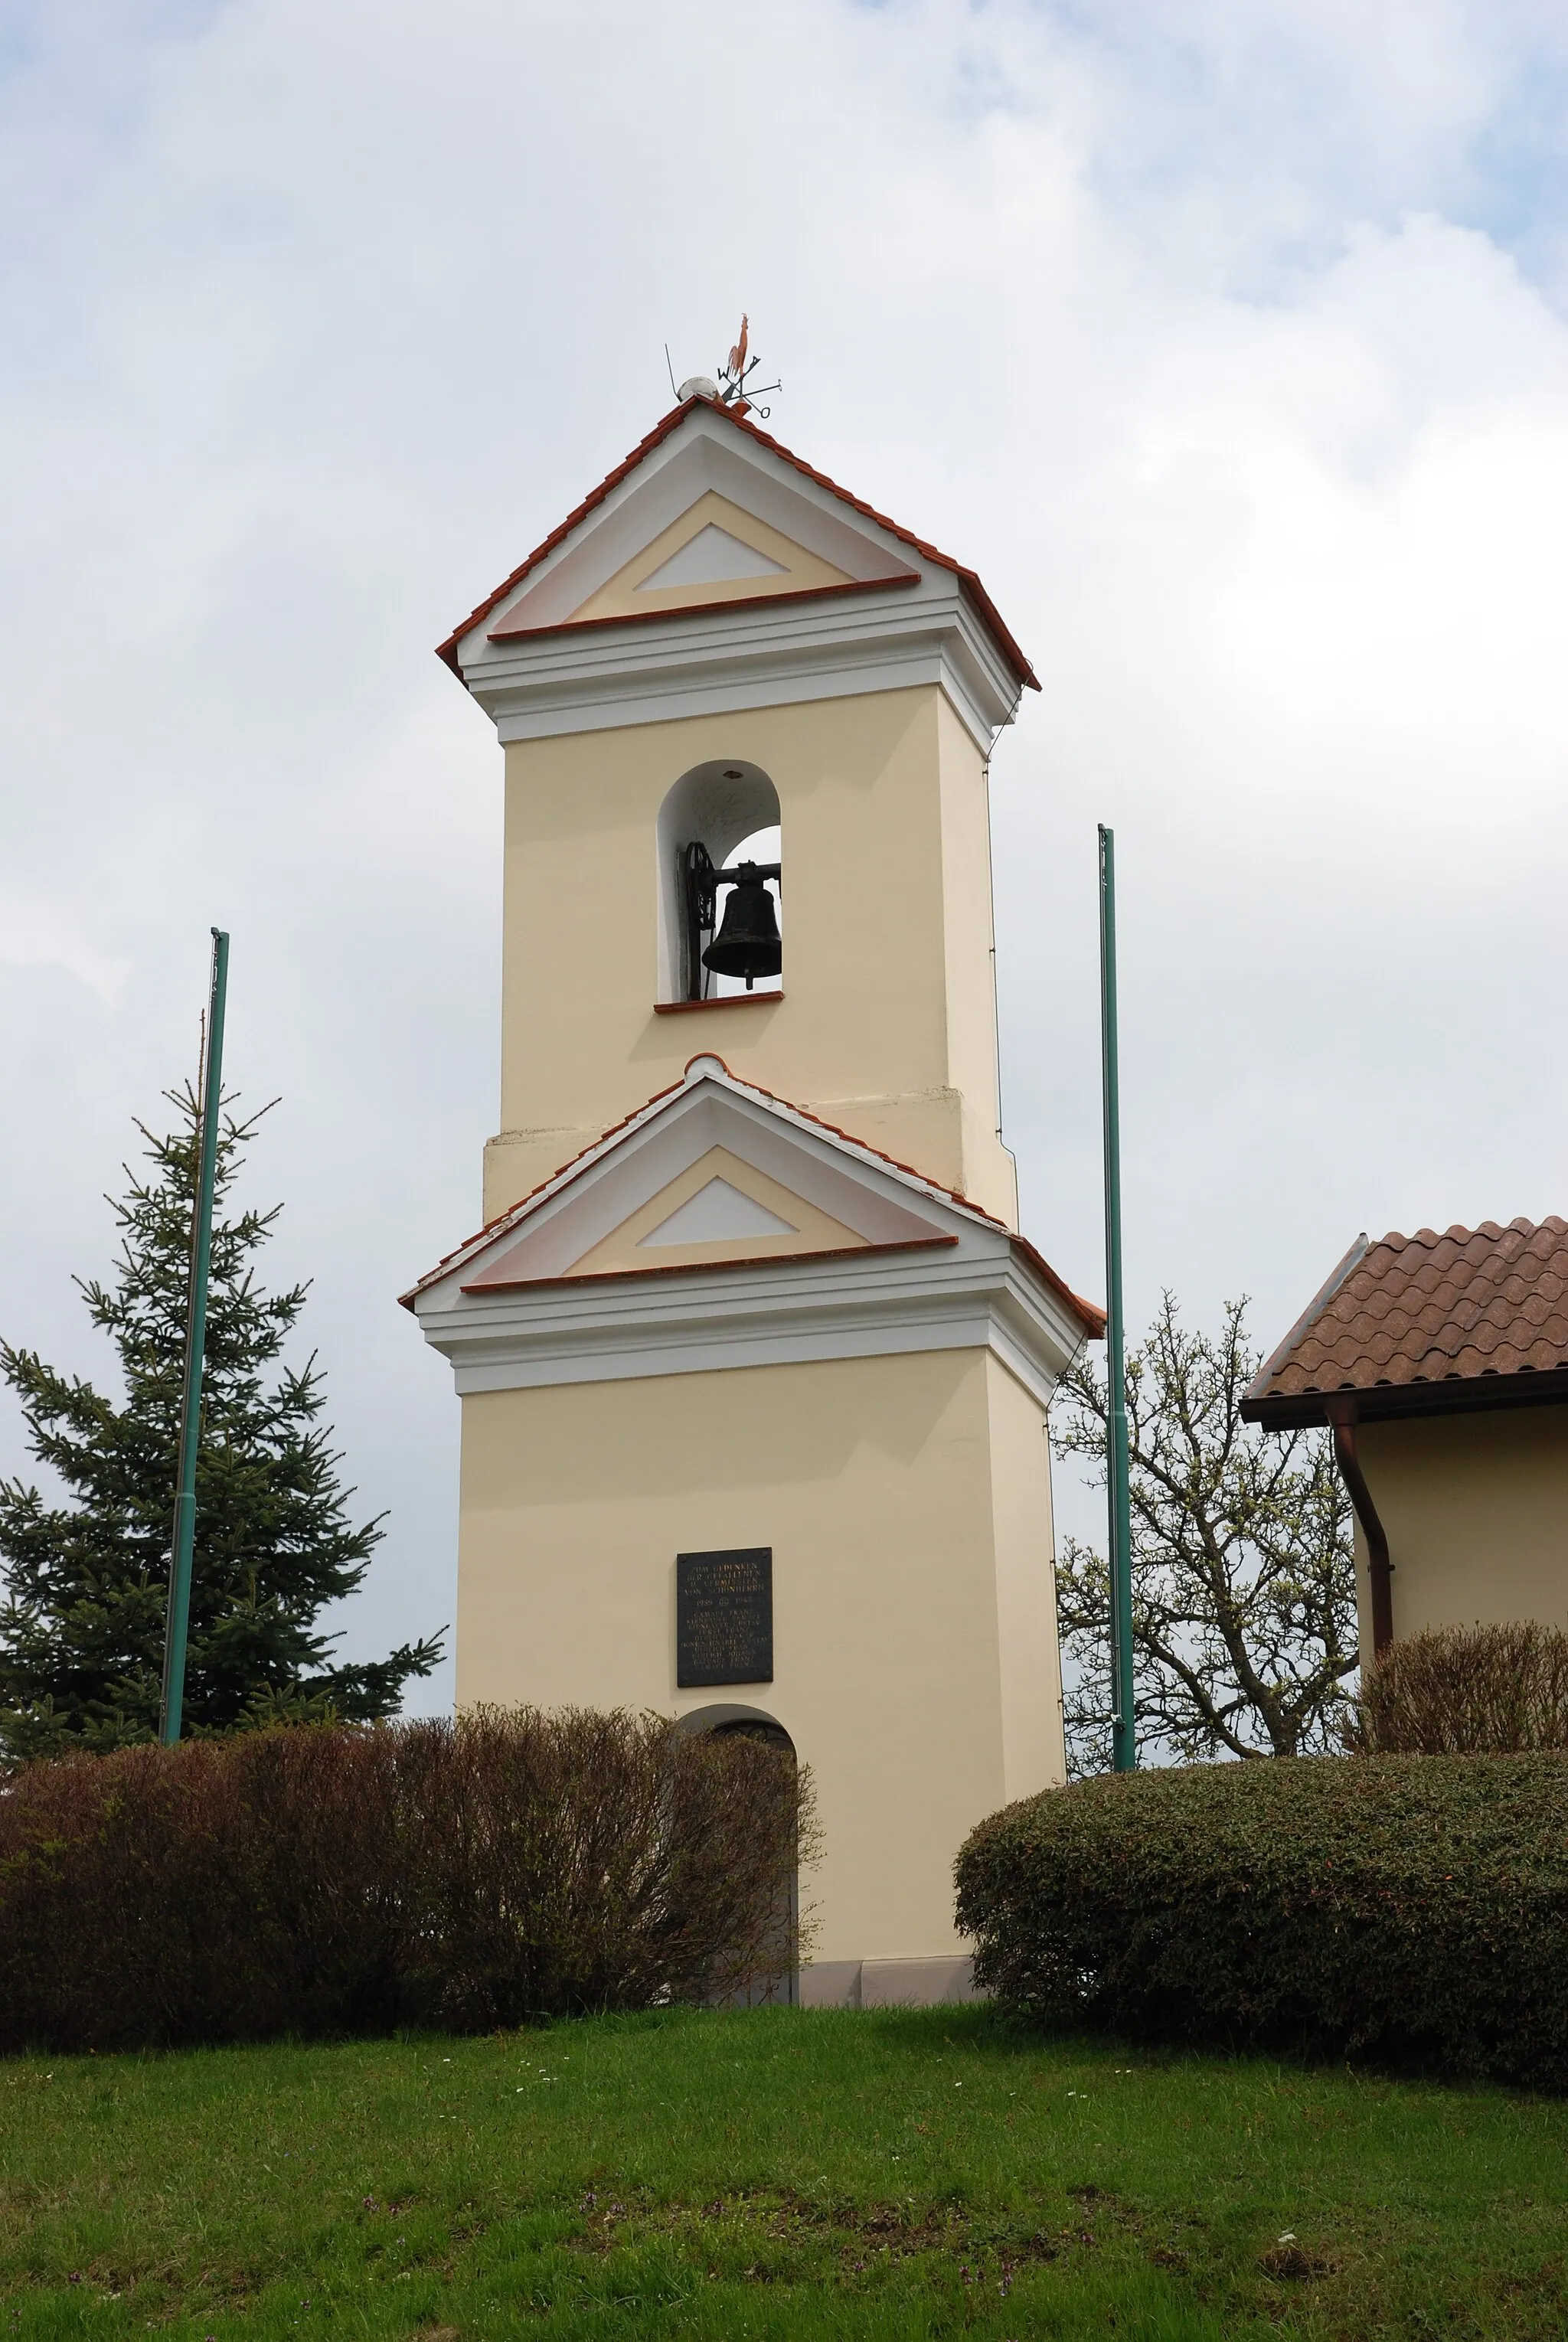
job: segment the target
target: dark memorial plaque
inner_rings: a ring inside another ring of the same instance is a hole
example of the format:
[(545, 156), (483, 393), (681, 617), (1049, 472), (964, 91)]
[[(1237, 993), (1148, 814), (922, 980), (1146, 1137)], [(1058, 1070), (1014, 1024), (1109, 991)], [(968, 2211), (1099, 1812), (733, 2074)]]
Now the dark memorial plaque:
[(677, 1555), (676, 1601), (677, 1685), (680, 1688), (773, 1681), (772, 1548), (753, 1548)]

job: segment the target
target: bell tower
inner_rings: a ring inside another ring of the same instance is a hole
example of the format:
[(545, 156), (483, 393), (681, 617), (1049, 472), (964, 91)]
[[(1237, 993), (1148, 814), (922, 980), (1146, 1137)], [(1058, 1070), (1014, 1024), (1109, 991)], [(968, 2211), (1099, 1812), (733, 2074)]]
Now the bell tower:
[(1018, 1233), (1014, 1169), (999, 1134), (986, 778), (992, 742), (1035, 679), (975, 575), (816, 472), (755, 426), (743, 400), (702, 380), (440, 649), (496, 727), (506, 758), (501, 1116), (484, 1158), (484, 1226), (404, 1297), (454, 1367), (464, 1412), (457, 1648), (459, 1700), (658, 1706), (702, 1728), (749, 1719), (786, 1734), (815, 1776), (826, 1850), (802, 1895), (819, 1922), (802, 1996), (817, 2000), (944, 1997), (966, 1976), (951, 1915), (951, 1858), (975, 1819), (1063, 1775), (1045, 1411), (1055, 1379), (1101, 1321)]

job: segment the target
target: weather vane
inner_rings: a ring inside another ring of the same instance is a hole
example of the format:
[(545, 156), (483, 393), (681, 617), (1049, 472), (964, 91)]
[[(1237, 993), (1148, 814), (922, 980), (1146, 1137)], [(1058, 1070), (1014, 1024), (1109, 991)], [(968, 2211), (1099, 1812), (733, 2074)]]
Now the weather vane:
[(665, 352), (672, 388), (679, 399), (696, 395), (709, 397), (740, 417), (754, 412), (764, 421), (771, 415), (771, 407), (756, 405), (757, 397), (782, 389), (782, 380), (757, 386), (751, 380), (761, 361), (749, 354), (749, 317), (743, 314), (740, 334), (724, 365), (719, 369), (716, 382), (707, 376), (694, 376), (676, 387), (666, 343)]

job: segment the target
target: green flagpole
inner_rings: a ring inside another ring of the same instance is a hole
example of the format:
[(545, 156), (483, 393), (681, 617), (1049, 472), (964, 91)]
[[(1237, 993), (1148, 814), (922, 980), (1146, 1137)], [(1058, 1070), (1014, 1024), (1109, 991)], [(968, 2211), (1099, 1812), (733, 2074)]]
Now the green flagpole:
[(1125, 1405), (1122, 1253), (1114, 832), (1102, 824), (1098, 828), (1101, 967), (1104, 1195), (1107, 1298), (1107, 1483), (1110, 1557), (1114, 1769), (1121, 1773), (1136, 1767), (1132, 1606), (1128, 1434)]
[(229, 936), (215, 927), (199, 1132), (199, 1172), (194, 1219), (182, 1424), (166, 1625), (160, 1738), (165, 1746), (175, 1745), (181, 1734), (195, 1520), (195, 1480), (199, 1440), (221, 1082)]

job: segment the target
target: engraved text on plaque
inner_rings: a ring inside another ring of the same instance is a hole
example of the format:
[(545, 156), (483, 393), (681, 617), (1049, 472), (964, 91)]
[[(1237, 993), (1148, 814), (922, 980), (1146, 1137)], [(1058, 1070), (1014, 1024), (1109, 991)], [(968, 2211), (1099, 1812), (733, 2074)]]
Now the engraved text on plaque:
[(687, 1554), (677, 1556), (676, 1600), (677, 1685), (682, 1687), (773, 1681), (772, 1549), (764, 1547)]

